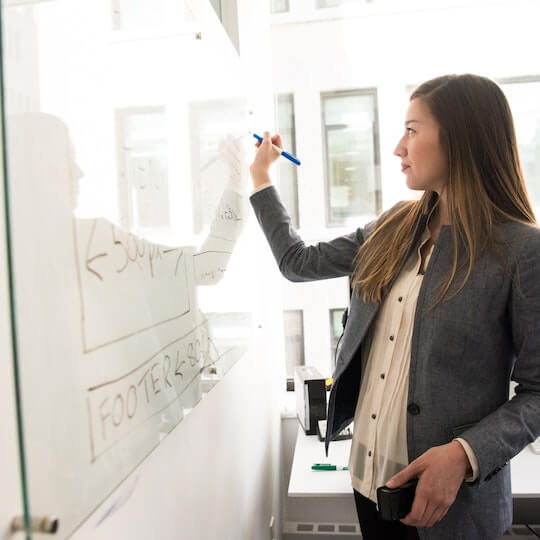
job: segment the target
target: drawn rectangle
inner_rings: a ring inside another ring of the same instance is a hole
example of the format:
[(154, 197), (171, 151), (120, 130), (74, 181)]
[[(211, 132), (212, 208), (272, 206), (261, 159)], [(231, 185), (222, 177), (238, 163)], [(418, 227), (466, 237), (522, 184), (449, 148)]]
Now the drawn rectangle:
[(84, 351), (89, 352), (187, 314), (190, 310), (190, 305), (185, 248), (169, 248), (152, 243), (124, 231), (107, 220), (100, 219), (78, 219), (74, 221), (77, 247), (79, 283), (81, 296), (82, 324)]

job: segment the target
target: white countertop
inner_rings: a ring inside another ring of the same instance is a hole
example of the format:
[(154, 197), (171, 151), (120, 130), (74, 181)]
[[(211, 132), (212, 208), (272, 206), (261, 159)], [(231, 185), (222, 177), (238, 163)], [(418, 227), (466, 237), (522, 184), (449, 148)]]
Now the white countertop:
[(530, 445), (527, 445), (519, 454), (512, 459), (510, 463), (511, 467), (511, 473), (512, 493), (514, 497), (528, 497), (526, 496), (540, 497), (540, 455), (533, 452)]
[[(288, 491), (289, 497), (328, 497), (351, 496), (352, 490), (349, 471), (312, 471), (311, 466), (315, 463), (330, 463), (336, 465), (347, 466), (350, 452), (351, 440), (337, 441), (330, 443), (328, 459), (325, 455), (324, 443), (320, 441), (316, 435), (310, 436), (305, 435), (303, 430), (299, 425), (298, 429), (294, 457)], [(528, 444), (511, 462), (512, 478), (512, 492), (515, 497), (540, 496), (540, 455), (534, 453)]]
[(348, 466), (351, 440), (335, 441), (330, 444), (328, 459), (325, 454), (324, 443), (319, 440), (317, 435), (306, 436), (300, 425), (297, 433), (296, 445), (289, 486), (288, 495), (292, 497), (343, 496), (350, 496), (353, 492), (351, 485), (349, 471), (312, 471), (311, 466), (315, 463), (330, 463), (335, 465)]

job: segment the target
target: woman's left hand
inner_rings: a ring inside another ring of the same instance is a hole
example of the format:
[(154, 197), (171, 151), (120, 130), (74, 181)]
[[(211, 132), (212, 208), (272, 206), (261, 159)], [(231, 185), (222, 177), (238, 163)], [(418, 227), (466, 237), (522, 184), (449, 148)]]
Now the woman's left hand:
[(431, 448), (390, 479), (386, 484), (389, 488), (395, 488), (418, 476), (418, 482), (412, 507), (410, 513), (400, 521), (407, 525), (417, 527), (430, 527), (443, 518), (452, 504), (470, 466), (468, 458), (461, 444), (457, 441), (453, 441), (447, 444)]

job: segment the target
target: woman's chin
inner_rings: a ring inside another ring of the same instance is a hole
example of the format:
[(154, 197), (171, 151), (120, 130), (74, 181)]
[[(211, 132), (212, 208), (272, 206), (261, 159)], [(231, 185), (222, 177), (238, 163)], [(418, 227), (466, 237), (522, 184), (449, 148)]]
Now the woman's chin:
[(407, 178), (406, 184), (409, 189), (412, 190), (418, 191), (419, 190), (425, 190), (426, 188), (425, 186), (420, 184), (419, 182), (415, 182), (414, 180)]

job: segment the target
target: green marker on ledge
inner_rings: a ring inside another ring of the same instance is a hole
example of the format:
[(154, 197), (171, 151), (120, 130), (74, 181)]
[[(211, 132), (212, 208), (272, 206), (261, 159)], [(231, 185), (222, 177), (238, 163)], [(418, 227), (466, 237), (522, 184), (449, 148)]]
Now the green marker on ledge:
[(344, 470), (348, 470), (348, 467), (344, 466), (340, 466), (329, 464), (323, 464), (317, 463), (312, 465), (311, 469), (313, 470), (320, 471), (327, 471)]

